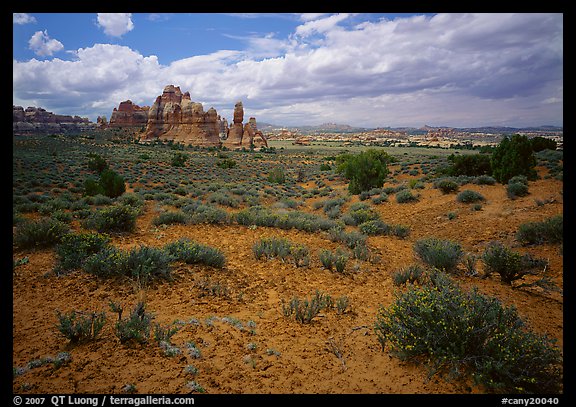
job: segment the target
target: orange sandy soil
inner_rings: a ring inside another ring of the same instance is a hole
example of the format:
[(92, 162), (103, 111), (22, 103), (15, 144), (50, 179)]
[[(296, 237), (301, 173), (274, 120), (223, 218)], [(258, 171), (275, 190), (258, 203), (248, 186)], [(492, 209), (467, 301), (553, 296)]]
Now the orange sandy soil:
[[(391, 276), (394, 271), (416, 262), (413, 247), (415, 240), (429, 236), (459, 241), (465, 251), (480, 255), (490, 240), (499, 240), (519, 251), (549, 260), (548, 271), (559, 288), (563, 286), (563, 259), (559, 245), (520, 246), (513, 237), (521, 223), (541, 221), (563, 212), (562, 182), (552, 179), (529, 183), (530, 196), (508, 200), (504, 185), (482, 186), (469, 184), (459, 188), (477, 190), (487, 199), (480, 211), (472, 211), (470, 205), (458, 203), (454, 194), (444, 195), (429, 183), (420, 191), (420, 202), (397, 204), (393, 194), (387, 202), (375, 206), (387, 223), (408, 225), (412, 233), (404, 240), (391, 236), (369, 238), (368, 244), (379, 259), (373, 262), (348, 262), (350, 273), (343, 275), (323, 269), (317, 255), (321, 248), (337, 249), (341, 244), (331, 242), (325, 234), (246, 226), (176, 225), (156, 227), (150, 222), (158, 215), (153, 203), (147, 202), (145, 212), (138, 217), (136, 233), (113, 237), (112, 244), (124, 249), (145, 245), (160, 247), (183, 236), (219, 248), (226, 255), (227, 263), (223, 270), (201, 266), (175, 265), (172, 282), (158, 281), (144, 288), (129, 279), (104, 280), (81, 271), (58, 277), (51, 273), (55, 263), (54, 250), (14, 251), (14, 260), (29, 256), (29, 262), (13, 270), (13, 366), (26, 366), (28, 362), (65, 351), (71, 353), (72, 361), (56, 370), (49, 364), (31, 370), (13, 379), (13, 391), (17, 393), (122, 393), (124, 385), (135, 384), (138, 393), (191, 393), (187, 383), (194, 380), (208, 393), (382, 393), (386, 394), (481, 393), (482, 389), (461, 381), (448, 381), (436, 376), (428, 378), (426, 367), (401, 361), (382, 350), (373, 329), (378, 307), (392, 304), (397, 287), (393, 285)], [(483, 279), (465, 275), (463, 269), (455, 279), (464, 287), (477, 287), (481, 292), (498, 298), (506, 305), (514, 305), (531, 330), (557, 339), (559, 347), (563, 347), (563, 298), (560, 292), (545, 292), (537, 288), (514, 289), (501, 283), (498, 276)], [(109, 310), (109, 300), (122, 302), (127, 313), (142, 298), (155, 316), (154, 322), (169, 324), (176, 320), (183, 321), (180, 331), (172, 337), (172, 343), (182, 350), (181, 356), (166, 357), (152, 337), (146, 345), (121, 345), (113, 331), (116, 315)], [(96, 342), (71, 346), (57, 330), (56, 311), (94, 310), (107, 312), (108, 321)], [(311, 296), (317, 289), (334, 297), (349, 296), (351, 309), (341, 316), (331, 309), (316, 317), (311, 324), (301, 324), (282, 315), (281, 301)], [(311, 266), (298, 268), (278, 260), (255, 260), (252, 250), (254, 242), (267, 236), (280, 236), (308, 245), (311, 256)], [(198, 284), (207, 281), (228, 288), (228, 296), (208, 295)], [(194, 341), (202, 353), (201, 359), (192, 359), (185, 344)], [(242, 322), (243, 330), (233, 326), (223, 317), (234, 317)], [(198, 374), (193, 376), (183, 371), (188, 364), (198, 368)], [(345, 190), (346, 184), (332, 183), (333, 188)], [(449, 211), (458, 214), (454, 220), (447, 219)], [(247, 321), (253, 321), (256, 326), (253, 333)], [(535, 199), (547, 202), (536, 206)], [(482, 264), (479, 260), (477, 267), (482, 274)], [(357, 201), (355, 196), (347, 205)]]

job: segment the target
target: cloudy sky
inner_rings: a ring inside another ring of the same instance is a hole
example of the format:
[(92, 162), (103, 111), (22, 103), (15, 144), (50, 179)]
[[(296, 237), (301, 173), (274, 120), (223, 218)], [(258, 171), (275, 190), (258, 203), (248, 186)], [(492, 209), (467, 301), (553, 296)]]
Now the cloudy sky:
[(203, 103), (205, 111), (212, 107), (231, 122), (233, 105), (241, 99), (246, 117), (255, 116), (257, 121), (283, 125), (315, 125), (328, 122), (364, 127), (443, 125), (458, 127), (563, 125), (563, 14), (493, 13), (469, 14), (340, 14), (308, 13), (197, 14), (13, 13), (13, 105), (39, 106), (56, 113), (78, 115), (94, 121), (100, 114), (109, 118), (114, 107), (127, 98), (140, 105), (151, 105), (167, 83), (190, 92), (193, 101)]

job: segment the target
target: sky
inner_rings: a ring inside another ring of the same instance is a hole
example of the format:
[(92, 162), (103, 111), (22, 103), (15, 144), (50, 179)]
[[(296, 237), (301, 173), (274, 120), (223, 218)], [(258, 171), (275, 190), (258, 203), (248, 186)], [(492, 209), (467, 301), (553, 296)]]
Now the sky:
[(499, 13), (378, 14), (372, 13), (184, 13), (164, 14), (142, 13), (13, 13), (13, 105), (36, 106), (60, 114), (80, 115), (95, 122), (98, 116), (110, 118), (113, 108), (128, 99), (141, 106), (151, 106), (166, 85), (173, 84), (190, 93), (192, 101), (202, 103), (206, 112), (212, 106), (231, 123), (235, 103), (242, 100), (246, 117), (256, 117), (257, 121), (286, 126), (315, 125), (333, 123), (369, 128), (439, 126), (462, 127), (499, 126), (522, 127), (545, 125), (563, 126), (563, 14)]

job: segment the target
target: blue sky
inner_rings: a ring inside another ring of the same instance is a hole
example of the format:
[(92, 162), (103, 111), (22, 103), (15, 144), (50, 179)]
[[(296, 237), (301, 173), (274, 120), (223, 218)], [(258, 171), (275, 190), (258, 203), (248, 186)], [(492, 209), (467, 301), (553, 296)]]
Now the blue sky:
[(442, 125), (461, 127), (491, 125), (508, 126), (563, 125), (563, 14), (420, 14), (282, 13), (210, 14), (202, 13), (146, 14), (142, 13), (15, 13), (13, 19), (13, 104), (24, 106), (37, 106), (62, 114), (75, 114), (95, 120), (100, 114), (108, 117), (121, 101), (129, 99), (140, 105), (150, 105), (168, 83), (190, 92), (193, 101), (203, 103), (205, 111), (213, 106), (224, 117), (231, 118), (234, 104), (242, 99), (247, 117), (254, 116), (259, 121), (283, 125), (311, 125), (331, 122), (366, 127)]

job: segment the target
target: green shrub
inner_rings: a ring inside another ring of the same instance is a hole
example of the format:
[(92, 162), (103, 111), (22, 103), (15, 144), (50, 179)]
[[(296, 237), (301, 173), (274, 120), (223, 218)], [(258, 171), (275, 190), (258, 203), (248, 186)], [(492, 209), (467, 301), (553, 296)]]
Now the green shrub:
[(557, 142), (551, 139), (539, 136), (537, 136), (530, 139), (531, 147), (532, 145), (532, 150), (535, 152), (539, 152), (547, 149), (552, 150), (556, 150), (557, 146)]
[(85, 220), (84, 226), (89, 229), (93, 229), (99, 232), (133, 232), (136, 227), (136, 223), (137, 211), (130, 207), (125, 205), (115, 205), (110, 207), (98, 210)]
[(472, 190), (464, 190), (459, 193), (456, 197), (456, 201), (463, 203), (474, 203), (478, 202), (485, 201), (485, 199), (483, 195), (476, 191)]
[(124, 178), (112, 170), (106, 169), (101, 173), (99, 182), (104, 194), (105, 195), (111, 198), (115, 198), (121, 196), (125, 191), (125, 183)]
[(142, 302), (138, 302), (131, 312), (129, 318), (122, 318), (122, 307), (117, 304), (111, 304), (112, 311), (117, 312), (119, 317), (115, 327), (115, 334), (123, 345), (130, 342), (145, 343), (149, 340), (150, 334), (152, 315), (146, 311), (146, 305)]
[(104, 170), (108, 169), (108, 164), (105, 159), (100, 156), (100, 155), (92, 153), (91, 153), (87, 156), (91, 158), (90, 159), (87, 164), (89, 170), (97, 172), (99, 174), (101, 174)]
[(181, 261), (188, 264), (202, 264), (218, 268), (222, 268), (225, 264), (226, 260), (225, 256), (220, 249), (198, 243), (186, 238), (181, 238), (176, 241), (169, 243), (164, 246), (164, 250), (176, 261)]
[(84, 181), (84, 194), (88, 196), (103, 195), (104, 191), (98, 180), (94, 178), (90, 177)]
[(168, 211), (162, 213), (152, 220), (152, 224), (156, 226), (163, 224), (186, 224), (188, 219), (187, 215), (180, 211)]
[(310, 299), (306, 298), (302, 300), (294, 296), (287, 305), (283, 299), (282, 304), (283, 313), (285, 317), (290, 317), (294, 315), (295, 320), (303, 324), (308, 324), (324, 309), (332, 305), (330, 296), (324, 294), (317, 290), (315, 293)]
[(408, 189), (403, 189), (396, 194), (396, 199), (397, 203), (404, 203), (415, 202), (419, 200), (418, 196), (412, 193), (412, 191)]
[(536, 179), (537, 175), (535, 169), (536, 161), (530, 140), (525, 136), (514, 134), (511, 138), (505, 137), (494, 150), (491, 157), (492, 174), (495, 179), (502, 184), (506, 184), (513, 177), (517, 175), (524, 175), (530, 179)]
[(419, 258), (425, 263), (431, 266), (447, 272), (451, 272), (455, 270), (460, 260), (463, 255), (463, 251), (459, 243), (448, 240), (444, 240), (432, 237), (418, 240), (414, 245), (414, 251)]
[(352, 225), (359, 225), (365, 222), (374, 220), (379, 219), (379, 214), (372, 208), (368, 204), (362, 203), (356, 203), (351, 205), (346, 218), (345, 223)]
[(235, 160), (231, 159), (224, 159), (216, 163), (219, 168), (225, 169), (229, 169), (234, 168), (237, 166), (237, 162)]
[(364, 234), (369, 236), (384, 235), (389, 235), (392, 231), (392, 227), (379, 219), (375, 220), (370, 220), (363, 223), (359, 225), (359, 230)]
[(60, 243), (56, 246), (57, 262), (55, 269), (58, 273), (81, 268), (85, 259), (101, 250), (109, 244), (110, 239), (107, 235), (91, 232), (72, 234), (65, 235)]
[(363, 191), (367, 191), (373, 188), (379, 188), (383, 186), (385, 179), (388, 174), (387, 164), (393, 160), (386, 152), (373, 149), (369, 149), (356, 155), (348, 154), (342, 154), (336, 157), (337, 168), (337, 172), (343, 175), (349, 182), (349, 192), (356, 195)]
[(172, 156), (171, 161), (171, 165), (175, 167), (183, 167), (188, 159), (188, 155), (184, 153), (178, 152)]
[(463, 175), (472, 176), (478, 176), (492, 173), (491, 166), (491, 159), (489, 155), (481, 154), (467, 154), (458, 156), (452, 155), (447, 158), (453, 163), (448, 170), (448, 174), (455, 176)]
[(127, 253), (113, 246), (106, 246), (97, 252), (89, 256), (83, 261), (82, 266), (83, 270), (94, 275), (105, 278), (116, 276), (124, 274), (124, 266), (126, 262)]
[(98, 312), (82, 312), (73, 310), (73, 311), (64, 314), (56, 311), (59, 322), (57, 326), (59, 332), (67, 338), (73, 344), (96, 340), (96, 339), (106, 322), (106, 313), (104, 312), (96, 313)]
[(128, 253), (120, 267), (125, 275), (132, 277), (145, 284), (157, 278), (171, 279), (171, 267), (170, 263), (174, 259), (162, 249), (146, 246), (139, 246), (141, 247), (131, 249)]
[(443, 178), (434, 183), (434, 186), (439, 189), (440, 189), (443, 194), (446, 194), (458, 191), (459, 187), (459, 184), (455, 181), (451, 179)]
[(517, 197), (521, 197), (529, 195), (529, 191), (528, 187), (525, 183), (519, 182), (509, 182), (507, 185), (506, 190), (508, 198), (512, 199), (516, 199)]
[(274, 167), (270, 172), (267, 178), (269, 182), (273, 183), (282, 184), (286, 181), (286, 177), (283, 168), (279, 167)]
[(501, 242), (495, 241), (489, 244), (483, 253), (482, 258), (485, 265), (485, 277), (495, 273), (499, 274), (502, 282), (511, 285), (515, 281), (521, 279), (528, 274), (535, 274), (532, 270), (538, 267), (543, 267), (547, 262), (533, 259), (529, 254), (523, 254), (514, 251), (505, 246)]
[(425, 275), (425, 269), (421, 266), (417, 264), (400, 269), (392, 273), (392, 278), (393, 282), (395, 286), (405, 285), (408, 283), (413, 284), (417, 283), (421, 285), (424, 281)]
[(51, 247), (57, 244), (62, 240), (64, 236), (68, 234), (70, 229), (66, 223), (50, 218), (42, 218), (35, 221), (26, 221), (20, 224), (16, 229), (13, 241), (16, 247), (22, 249)]
[(563, 215), (558, 215), (541, 222), (533, 222), (525, 223), (520, 225), (516, 234), (516, 239), (523, 244), (527, 245), (532, 244), (555, 243), (563, 243)]
[(552, 339), (529, 332), (513, 307), (506, 308), (496, 299), (479, 294), (476, 290), (464, 291), (454, 284), (413, 288), (396, 294), (396, 301), (388, 307), (381, 307), (377, 315), (374, 330), (383, 350), (387, 348), (396, 356), (402, 359), (417, 362), (427, 360), (432, 373), (472, 376), (474, 383), (482, 386), (491, 392), (506, 393), (556, 393), (560, 391), (562, 380), (562, 355)]

